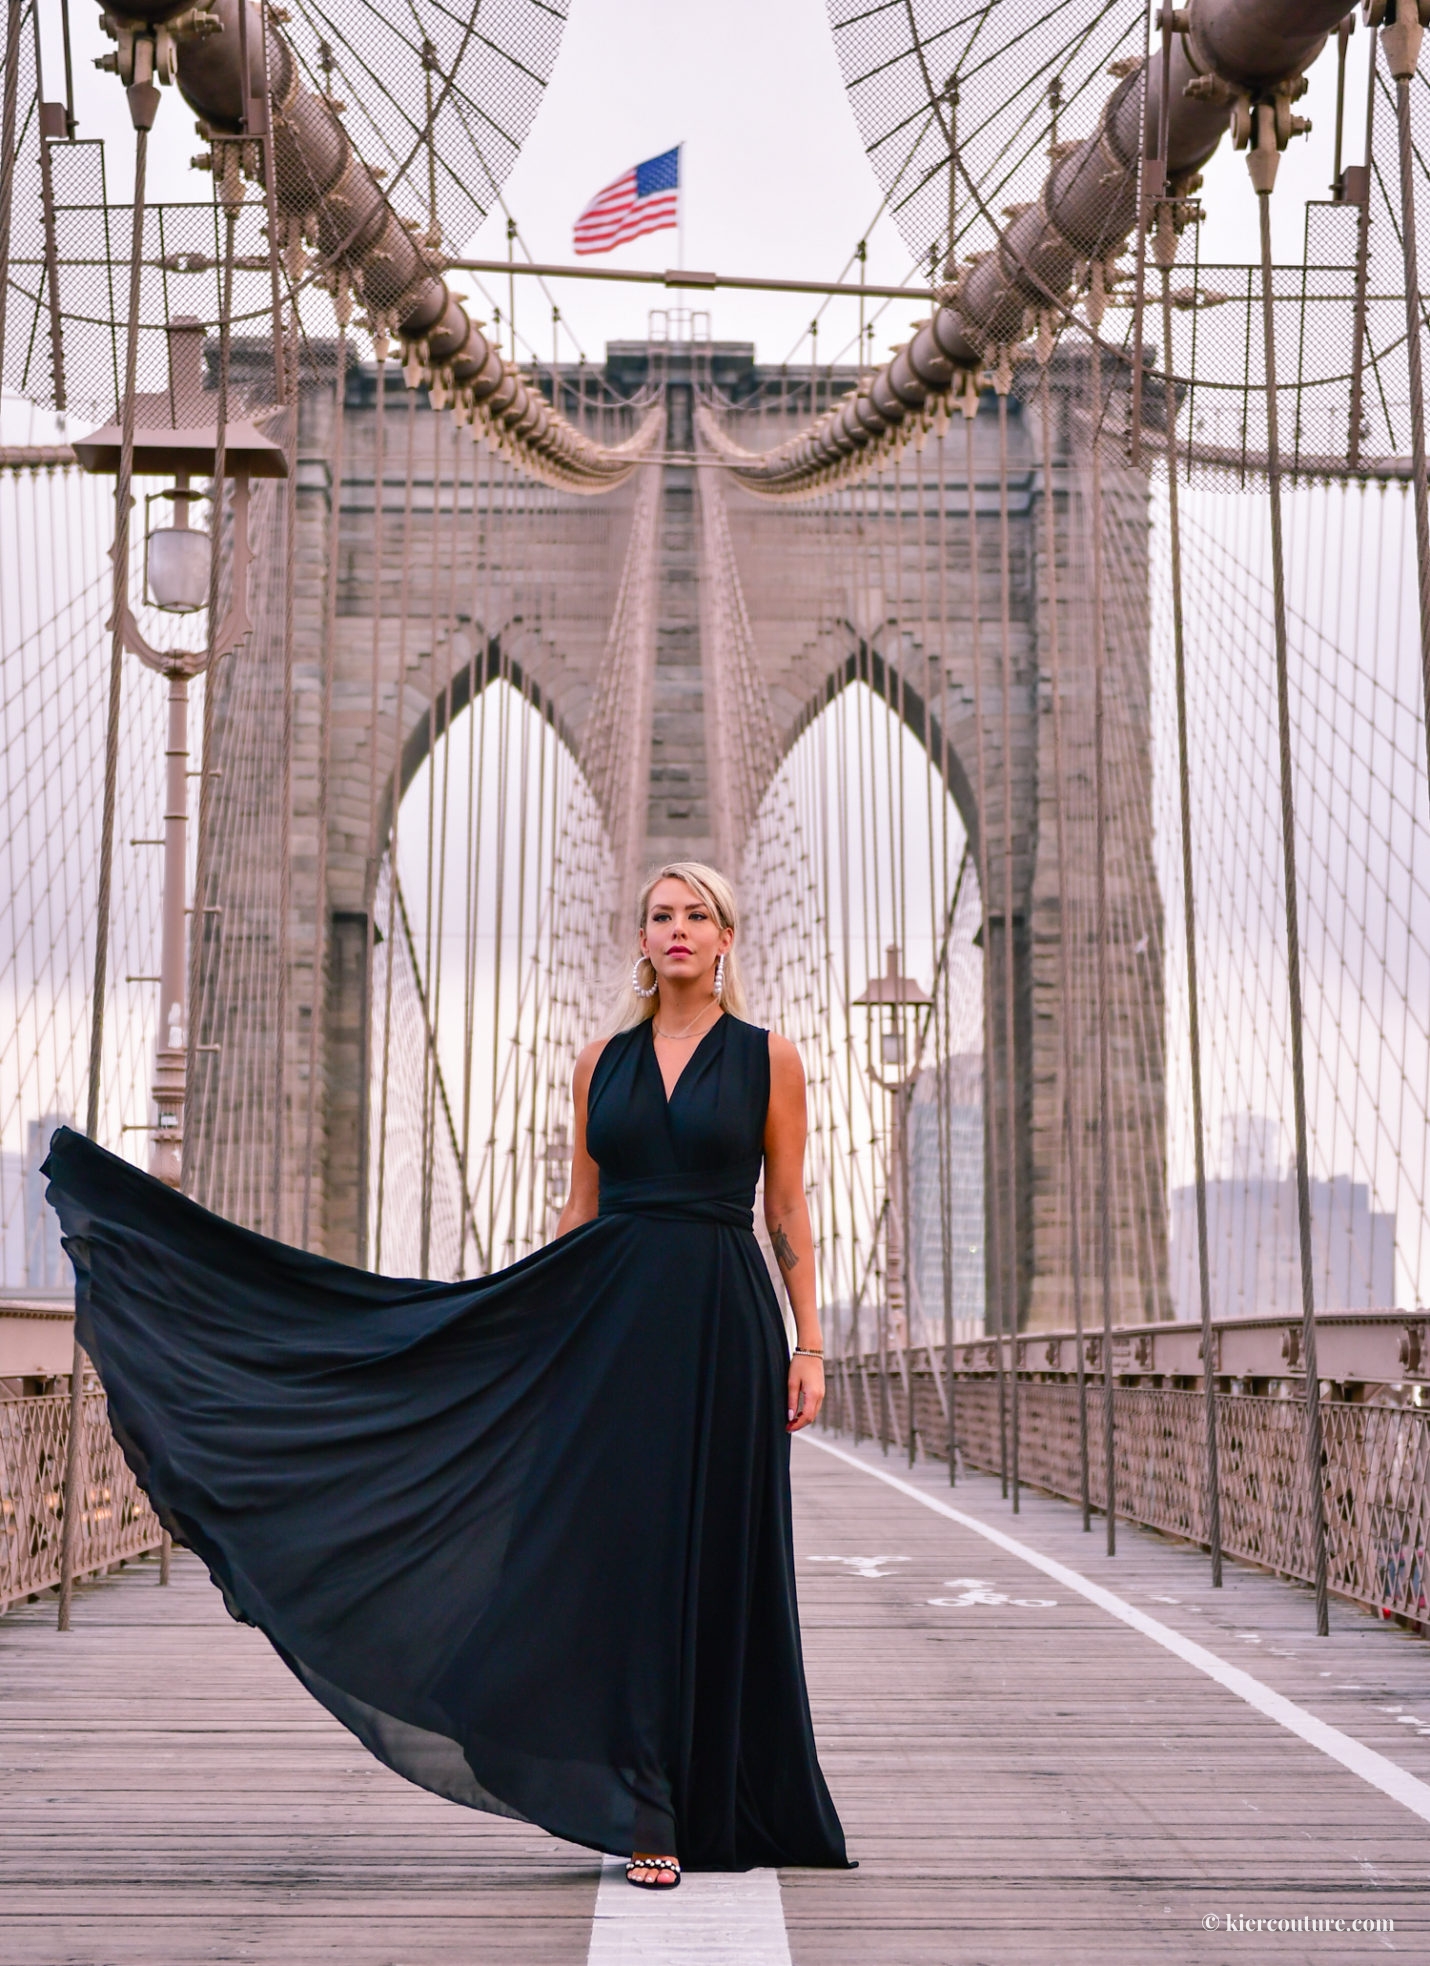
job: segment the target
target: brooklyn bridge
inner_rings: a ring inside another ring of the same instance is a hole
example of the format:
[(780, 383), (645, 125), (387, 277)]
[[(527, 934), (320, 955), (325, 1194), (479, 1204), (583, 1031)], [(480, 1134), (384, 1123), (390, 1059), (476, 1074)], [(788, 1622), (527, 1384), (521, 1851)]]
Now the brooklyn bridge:
[[(0, 1645), (2, 1953), (17, 1966), (175, 1961), (891, 1962), (1424, 1957), (1430, 1940), (1430, 1391), (1430, 539), (1417, 215), (1430, 207), (1429, 0), (1001, 0), (779, 0), (768, 28), (802, 51), (789, 91), (848, 124), (866, 210), (831, 210), (843, 270), (813, 266), (792, 220), (760, 268), (686, 266), (529, 247), (506, 196), (518, 158), (586, 171), (551, 126), (590, 0), (412, 1), (390, 18), (353, 0), (6, 0), (0, 175)], [(110, 1431), (105, 1386), (75, 1336), (72, 1275), (39, 1168), (67, 1123), (239, 1225), (367, 1271), (433, 1281), (491, 1274), (550, 1242), (572, 1178), (572, 1066), (629, 981), (634, 892), (669, 860), (708, 861), (735, 882), (752, 1016), (799, 1045), (809, 1089), (808, 1189), (830, 1389), (818, 1427), (792, 1443), (796, 1565), (815, 1731), (859, 1869), (689, 1875), (669, 1899), (627, 1890), (615, 1860), (425, 1794), (364, 1755), (164, 1531)], [(614, 330), (586, 347), (571, 325), (594, 295)], [(811, 164), (795, 206), (842, 198)]]

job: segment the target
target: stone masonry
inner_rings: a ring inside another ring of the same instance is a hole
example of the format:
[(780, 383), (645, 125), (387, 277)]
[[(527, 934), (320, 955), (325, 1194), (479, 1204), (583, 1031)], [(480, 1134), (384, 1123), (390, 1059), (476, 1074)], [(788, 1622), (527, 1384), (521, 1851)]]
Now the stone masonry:
[[(1082, 1185), (1078, 1227), (1087, 1314), (1096, 1315), (1097, 1054), (1092, 1020), (1091, 671), (1086, 620), (1085, 486), (1072, 454), (1068, 412), (1078, 378), (1056, 376), (1063, 693), (1070, 865), (1065, 894), (1056, 876), (1043, 481), (1033, 416), (1011, 401), (1008, 503), (1012, 751), (1004, 757), (997, 418), (991, 394), (975, 420), (984, 758), (989, 810), (979, 809), (963, 424), (821, 511), (727, 492), (730, 529), (775, 724), (786, 746), (834, 693), (859, 678), (889, 698), (940, 762), (971, 837), (988, 851), (983, 954), (995, 1011), (984, 1108), (1010, 1099), (1001, 1004), (1012, 989), (1016, 1036), (1017, 1297), (1024, 1327), (1061, 1325), (1071, 1314), (1071, 1215), (1064, 1130), (1063, 1016), (1072, 1020)], [(297, 1239), (305, 1141), (309, 1018), (321, 904), (325, 985), (320, 998), (312, 1241), (337, 1258), (364, 1259), (359, 1211), (367, 1105), (368, 917), (392, 804), (450, 718), (492, 677), (505, 676), (543, 707), (579, 753), (629, 541), (634, 487), (587, 499), (524, 483), (388, 374), (380, 552), (375, 491), (376, 388), (371, 368), (347, 379), (340, 498), (334, 499), (335, 406), (331, 386), (307, 392), (299, 425), (289, 1046), (297, 1063), (287, 1123), (285, 1234)], [(1146, 497), (1119, 479), (1109, 495), (1125, 583), (1109, 621), (1109, 737), (1117, 851), (1112, 873), (1112, 1020), (1115, 1243), (1142, 1253), (1115, 1273), (1115, 1316), (1134, 1320), (1166, 1313), (1166, 1228), (1160, 1199), (1164, 1128), (1160, 903), (1151, 859), (1146, 607), (1134, 603), (1138, 567), (1145, 597)], [(596, 393), (610, 436), (624, 434), (616, 405), (659, 364), (668, 417), (654, 575), (657, 600), (644, 861), (711, 856), (717, 831), (707, 726), (711, 650), (701, 642), (699, 473), (692, 464), (694, 374), (687, 350), (615, 343)], [(789, 371), (785, 411), (732, 422), (739, 440), (761, 447), (809, 418), (811, 389), (839, 394), (853, 375)], [(317, 896), (319, 738), (329, 563), (337, 503), (336, 580), (331, 638), (326, 894)], [(702, 370), (737, 404), (761, 379), (746, 345), (705, 345)], [(1075, 917), (1073, 1003), (1062, 1003), (1058, 918)], [(1012, 888), (1004, 881), (1003, 774), (1013, 774)], [(988, 1191), (1009, 1249), (1007, 1183), (989, 1180)], [(564, 406), (574, 409), (575, 375), (560, 374)]]

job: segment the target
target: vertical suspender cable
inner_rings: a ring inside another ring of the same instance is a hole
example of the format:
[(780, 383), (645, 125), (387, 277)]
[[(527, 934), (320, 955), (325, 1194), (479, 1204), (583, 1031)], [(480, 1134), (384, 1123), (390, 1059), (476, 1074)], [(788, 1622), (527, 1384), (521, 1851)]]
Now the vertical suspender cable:
[[(1305, 1378), (1305, 1446), (1308, 1512), (1310, 1521), (1317, 1634), (1328, 1636), (1326, 1528), (1322, 1469), (1323, 1449), (1316, 1342), (1307, 1123), (1304, 1068), (1299, 924), (1282, 519), (1270, 202), (1276, 152), (1258, 147), (1252, 151), (1253, 180), (1256, 185), (1260, 222), (1262, 307), (1265, 355), (1268, 479), (1271, 536), (1285, 910), (1303, 1320), (1302, 1344)], [(1272, 112), (1258, 106), (1255, 121), (1264, 131)]]
[(471, 608), (473, 649), (468, 713), (467, 808), (463, 961), (463, 1066), (459, 1147), (459, 1175), (463, 1200), (460, 1214), (458, 1275), (465, 1271), (467, 1233), (472, 1213), (470, 1170), (472, 1075), (480, 873), (480, 850), (485, 754), (485, 744), (478, 745), (479, 728), (484, 738), (488, 647), (487, 607), (483, 604), (484, 544), (480, 448), (474, 441), (472, 452), (473, 537), (472, 542), (473, 586)]
[(1010, 1334), (1010, 1446), (1012, 1511), (1020, 1512), (1019, 1451), (1020, 1400), (1019, 1395), (1020, 1254), (1018, 1188), (1019, 1172), (1016, 1049), (1016, 934), (1014, 900), (1012, 753), (1011, 547), (1008, 496), (1008, 379), (1001, 361), (997, 383), (999, 442), (1000, 610), (1003, 861), (1003, 990), (1005, 1065), (1005, 1130), (1008, 1230), (1005, 1272), (1006, 1320)]
[[(264, 196), (269, 240), (275, 243), (279, 236), (276, 173), (271, 105), (268, 89), (264, 87), (245, 107), (257, 110), (259, 123), (257, 134), (262, 162)], [(275, 401), (283, 404), (287, 395), (287, 370), (282, 330), (282, 261), (276, 250), (269, 253), (270, 285), (270, 313), (272, 322)], [(260, 11), (261, 29), (261, 72), (267, 78), (270, 20), (267, 8)], [(247, 15), (241, 12), (240, 19), (246, 37)], [(251, 73), (245, 55), (242, 64), (244, 75)], [(244, 127), (248, 129), (253, 118), (245, 112)]]
[(970, 378), (962, 405), (965, 424), (970, 584), (971, 650), (976, 738), (978, 818), (977, 849), (983, 929), (983, 981), (985, 1168), (985, 1219), (991, 1242), (991, 1268), (997, 1287), (990, 1302), (996, 1347), (1000, 1482), (1004, 1498), (1008, 1493), (1007, 1399), (1003, 1334), (1003, 1286), (1002, 1213), (998, 1193), (1001, 1168), (999, 1115), (996, 1093), (994, 1028), (991, 990), (990, 881), (988, 854), (988, 798), (983, 688), (981, 610), (976, 504), (977, 490), (974, 428), (979, 403), (976, 382)]
[(419, 1276), (425, 1279), (430, 1275), (436, 1092), (436, 1061), (432, 1046), (437, 1026), (429, 1011), (438, 992), (436, 972), (434, 880), (438, 862), (436, 847), (436, 805), (439, 684), (437, 679), (439, 519), (442, 486), (441, 423), (434, 417), (431, 427), (431, 485), (428, 588), (429, 595), (427, 740), (426, 745), (426, 830), (422, 970), (419, 987), (424, 1004), (429, 1007), (425, 1017), (419, 1143), (420, 1186), (419, 1215)]
[(342, 498), (345, 461), (345, 415), (348, 297), (341, 273), (335, 298), (338, 314), (334, 415), (330, 462), (330, 491), (319, 703), (316, 820), (317, 827), (310, 1026), (308, 1034), (301, 1226), (302, 1247), (312, 1247), (312, 1199), (320, 1042), (326, 991), (328, 904), (328, 791), (332, 692)]
[(1072, 964), (1069, 943), (1071, 895), (1066, 844), (1066, 788), (1062, 702), (1060, 611), (1050, 390), (1052, 350), (1044, 367), (1041, 393), (1043, 489), (1046, 542), (1046, 588), (1049, 625), (1049, 658), (1054, 754), (1054, 794), (1059, 905), (1059, 946), (1064, 1094), (1063, 1106), (1068, 1158), (1069, 1252), (1073, 1294), (1079, 1447), (1080, 1494), (1084, 1532), (1090, 1532), (1091, 1521), (1087, 1401), (1081, 1256), (1081, 1185), (1079, 1177), (1079, 1114), (1076, 1093), (1076, 1057), (1072, 1026), (1073, 1004)]
[[(490, 1066), (492, 1087), (488, 1136), (487, 1257), (490, 1266), (496, 1265), (498, 1189), (496, 1135), (500, 1078), (500, 1048), (504, 963), (508, 812), (510, 776), (510, 686), (500, 691), (497, 719), (497, 755), (494, 869), (495, 884)], [(508, 636), (503, 633), (500, 645), (498, 679), (509, 686), (511, 679), (511, 655)], [(505, 508), (510, 515), (515, 505), (515, 473), (508, 462), (503, 474)], [(515, 612), (516, 596), (513, 590), (510, 603), (511, 612)]]
[[(129, 105), (136, 129), (132, 233), (120, 453), (116, 484), (113, 559), (113, 606), (93, 970), (86, 1122), (86, 1137), (96, 1140), (100, 1129), (105, 997), (107, 982), (124, 645), (123, 620), (127, 603), (134, 448), (135, 403), (143, 257), (148, 136), (159, 101), (153, 84), (140, 84), (129, 89)], [(64, 1476), (58, 1630), (70, 1628), (80, 1509), (85, 1354), (77, 1339), (73, 1348)]]
[[(946, 1449), (950, 1485), (955, 1485), (957, 1447), (951, 1192), (952, 1147), (950, 1102), (951, 1092), (951, 965), (945, 962), (942, 981), (943, 1040), (941, 1054), (946, 1062), (940, 1078), (940, 1207), (942, 1260), (944, 1368), (948, 1399)], [(947, 882), (948, 817), (951, 800), (947, 778), (949, 755), (949, 607), (947, 573), (947, 511), (945, 417), (941, 411), (938, 429), (938, 615), (940, 627), (941, 671), (939, 773), (942, 797), (944, 877)], [(950, 173), (950, 231), (949, 258), (953, 257), (953, 169)], [(960, 888), (968, 850), (966, 845), (959, 878)]]
[[(434, 486), (432, 522), (431, 707), (429, 714), (427, 915), (425, 929), (427, 956), (426, 996), (429, 1005), (430, 1033), (423, 1157), (425, 1203), (423, 1276), (430, 1273), (430, 1216), (436, 1193), (436, 1149), (439, 1104), (445, 1104), (437, 1046), (441, 1022), (449, 805), (452, 750), (451, 726), (455, 647), (454, 630), (457, 533), (460, 514), (462, 426), (453, 423), (453, 473), (449, 512), (452, 535), (448, 556), (448, 577), (442, 634), (445, 649), (444, 670), (440, 685), (437, 678), (437, 656), (441, 519), (438, 497), (443, 426), (439, 420), (433, 431)], [(435, 800), (438, 763), (437, 705), (441, 706), (441, 788), (440, 811)], [(435, 913), (432, 905), (435, 868)]]
[(1425, 424), (1422, 344), (1423, 325), (1418, 270), (1417, 219), (1415, 201), (1415, 162), (1410, 93), (1424, 31), (1416, 0), (1395, 0), (1395, 20), (1382, 31), (1389, 67), (1396, 84), (1406, 320), (1413, 491), (1417, 562), (1422, 684), (1428, 779), (1430, 775), (1430, 494), (1427, 490), (1427, 454)]
[(285, 436), (287, 474), (284, 485), (284, 524), (285, 552), (280, 759), (276, 986), (274, 1016), (274, 1116), (272, 1150), (272, 1235), (281, 1241), (285, 1233), (285, 1183), (289, 1121), (288, 1089), (292, 871), (291, 860), (296, 568), (297, 552), (297, 454), (300, 405), (297, 371), (298, 309), (294, 301), (289, 314), (290, 360), (287, 369)]
[[(181, 1190), (193, 1194), (195, 1137), (193, 1118), (200, 1053), (198, 1047), (204, 988), (212, 970), (209, 947), (211, 923), (215, 940), (222, 937), (223, 918), (207, 904), (212, 847), (214, 758), (215, 666), (218, 654), (213, 639), (219, 620), (222, 526), (231, 353), (231, 316), (238, 207), (226, 201), (224, 256), (222, 275), (215, 455), (210, 508), (211, 537), (207, 616), (207, 653), (200, 746), (199, 797), (194, 898), (189, 937), (184, 1121), (181, 1149)], [(235, 507), (234, 525), (248, 525), (246, 509)], [(161, 1020), (169, 1016), (169, 1007), (161, 1004)], [(215, 141), (215, 161), (222, 153)], [(218, 182), (228, 182), (226, 171)]]
[[(923, 462), (927, 447), (927, 431), (917, 442), (916, 490), (919, 585), (919, 633), (923, 656), (924, 795), (928, 861), (928, 892), (931, 943), (937, 953), (926, 1031), (933, 1045), (933, 1084), (932, 1117), (935, 1135), (934, 1167), (937, 1182), (940, 1261), (941, 1332), (946, 1339), (951, 1299), (951, 1276), (948, 1245), (949, 1215), (947, 1188), (946, 1094), (948, 1074), (942, 1063), (946, 1030), (939, 1011), (942, 968), (949, 936), (940, 937), (941, 902), (947, 902), (948, 872), (948, 803), (945, 797), (941, 803), (942, 838), (935, 823), (935, 794), (942, 789), (942, 775), (934, 763), (935, 696), (928, 577), (927, 475)], [(947, 1428), (948, 1397), (927, 1306), (923, 1306), (924, 1351), (930, 1379)], [(946, 699), (938, 708), (937, 725), (941, 734), (946, 726)]]
[(1093, 581), (1092, 587), (1097, 975), (1097, 1029), (1099, 1072), (1099, 1196), (1106, 1537), (1107, 1554), (1116, 1554), (1115, 1428), (1112, 1327), (1111, 1110), (1109, 1007), (1109, 920), (1107, 886), (1107, 803), (1105, 727), (1106, 643), (1104, 612), (1104, 545), (1101, 446), (1103, 395), (1099, 320), (1094, 322), (1089, 351), (1092, 395), (1088, 428), (1091, 449)]
[[(53, 400), (56, 411), (63, 414), (67, 406), (62, 315), (60, 297), (56, 219), (50, 139), (41, 130), (38, 140), (44, 234), (44, 278), (50, 334)], [(37, 103), (44, 99), (39, 6), (35, 5), (32, 13)]]
[(10, 247), (12, 224), (14, 171), (16, 155), (15, 139), (21, 35), (21, 0), (8, 0), (3, 82), (0, 86), (0, 379), (4, 374)]
[[(284, 491), (285, 574), (282, 653), (282, 688), (278, 866), (278, 918), (274, 975), (273, 1080), (273, 1145), (271, 1169), (270, 1233), (282, 1240), (282, 1196), (287, 1054), (288, 960), (288, 914), (290, 905), (292, 664), (296, 554), (296, 464), (298, 397), (295, 362), (286, 361), (281, 259), (276, 251), (270, 254), (270, 317), (273, 348), (275, 402), (285, 406), (284, 428), (288, 470)], [(276, 168), (270, 98), (266, 88), (250, 102), (245, 99), (245, 126), (252, 120), (248, 110), (256, 108), (269, 241), (279, 239)], [(261, 69), (268, 76), (269, 14), (261, 9)]]
[[(1148, 199), (1152, 161), (1149, 155), (1150, 86), (1150, 50), (1154, 0), (1146, 0), (1143, 23), (1143, 47), (1138, 84), (1140, 99), (1140, 139), (1138, 149), (1136, 245), (1133, 295), (1131, 400), (1129, 422), (1129, 461), (1135, 467), (1140, 466), (1144, 391), (1144, 326)], [(1163, 105), (1167, 102), (1164, 73)]]
[(1371, 193), (1374, 160), (1373, 149), (1377, 71), (1378, 37), (1373, 31), (1369, 36), (1365, 128), (1365, 164), (1357, 226), (1351, 380), (1348, 428), (1347, 462), (1354, 469), (1361, 462), (1369, 261)]
[(357, 1264), (367, 1267), (372, 1208), (371, 1181), (374, 964), (376, 948), (376, 915), (381, 857), (377, 839), (377, 794), (381, 741), (380, 718), (385, 542), (385, 414), (388, 337), (382, 326), (374, 326), (375, 386), (373, 453), (372, 632), (370, 655), (369, 768), (366, 839), (364, 955), (359, 1067), (359, 1102)]
[[(860, 735), (861, 788), (859, 804), (867, 819), (877, 796), (877, 748), (874, 638), (883, 624), (886, 594), (882, 581), (877, 591), (869, 577), (869, 542), (881, 533), (883, 502), (882, 486), (873, 477), (864, 484), (865, 548), (860, 560), (865, 572), (864, 640), (866, 649), (868, 690), (864, 706), (865, 716)], [(871, 1234), (871, 1260), (876, 1263), (880, 1232), (884, 1233), (886, 1262), (876, 1312), (877, 1371), (879, 1410), (878, 1427), (881, 1446), (886, 1455), (894, 1431), (888, 1377), (890, 1307), (889, 1303), (888, 1228), (892, 1200), (886, 1184), (884, 1207), (876, 1211)], [(865, 881), (864, 918), (867, 973), (873, 975), (873, 952), (869, 944), (869, 924), (874, 922), (876, 946), (882, 921), (880, 872), (881, 838), (878, 825), (868, 824), (860, 843)], [(811, 404), (815, 398), (817, 369), (811, 366)], [(868, 764), (867, 786), (862, 781), (866, 737)], [(876, 593), (880, 621), (874, 621)], [(872, 906), (869, 897), (869, 874), (872, 873)], [(874, 523), (867, 522), (873, 499)]]
[(404, 474), (404, 498), (397, 650), (397, 684), (387, 847), (389, 907), (384, 995), (381, 1084), (379, 1109), (373, 1267), (380, 1271), (386, 1190), (386, 1157), (391, 1077), (391, 1057), (394, 969), (397, 958), (399, 923), (398, 850), (406, 708), (406, 681), (413, 501), (416, 391), (408, 387)]
[[(1216, 1369), (1211, 1313), (1204, 1124), (1187, 705), (1177, 437), (1178, 410), (1174, 357), (1171, 270), (1176, 258), (1176, 234), (1170, 225), (1158, 228), (1157, 255), (1160, 269), (1168, 507), (1183, 894), (1183, 928), (1186, 958), (1200, 1317), (1202, 1334), (1206, 1462), (1206, 1510), (1213, 1587), (1222, 1587), (1222, 1570)], [(1160, 157), (1167, 155), (1171, 37), (1171, 16), (1163, 14)]]
[(1217, 1428), (1216, 1364), (1211, 1318), (1207, 1203), (1192, 836), (1176, 423), (1175, 380), (1172, 371), (1172, 321), (1169, 267), (1161, 270), (1164, 362), (1167, 396), (1165, 417), (1174, 656), (1183, 895), (1183, 927), (1186, 955), (1199, 1288), (1205, 1404), (1207, 1522), (1214, 1588), (1222, 1585), (1222, 1563)]
[[(522, 1089), (521, 1074), (521, 1040), (525, 990), (523, 950), (526, 930), (527, 861), (529, 826), (530, 733), (535, 719), (529, 715), (532, 705), (532, 684), (529, 668), (524, 669), (513, 722), (519, 749), (517, 792), (516, 918), (514, 938), (514, 980), (511, 1049), (512, 1102), (510, 1142), (508, 1148), (511, 1192), (509, 1198), (506, 1262), (515, 1261), (518, 1249), (518, 1201)], [(527, 492), (528, 509), (535, 504), (538, 489), (533, 486)]]
[[(908, 1465), (916, 1461), (913, 1394), (909, 1355), (912, 1339), (912, 1296), (909, 1129), (912, 1123), (912, 1061), (901, 1055), (893, 1100), (895, 1131), (893, 1144), (897, 1178), (897, 1201), (890, 1195), (890, 1215), (897, 1239), (902, 1328), (896, 1328), (900, 1376), (905, 1402)], [(894, 940), (907, 954), (908, 942), (904, 721), (906, 710), (905, 654), (901, 638), (895, 644), (899, 658), (894, 666), (887, 651), (884, 670), (886, 764), (891, 828), (890, 901)], [(901, 631), (905, 617), (902, 448), (893, 452), (894, 540), (894, 599), (891, 612)], [(898, 1012), (901, 1048), (908, 1040), (903, 1011)]]

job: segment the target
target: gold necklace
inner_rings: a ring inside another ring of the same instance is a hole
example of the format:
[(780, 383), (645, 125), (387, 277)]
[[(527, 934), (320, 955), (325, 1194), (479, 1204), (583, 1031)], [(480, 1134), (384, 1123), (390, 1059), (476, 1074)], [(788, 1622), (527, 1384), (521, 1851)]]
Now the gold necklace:
[(683, 1041), (691, 1035), (696, 1025), (709, 1013), (701, 1012), (681, 1033), (670, 1033), (662, 1029), (652, 1021), (653, 1035), (660, 1037), (669, 1041)]

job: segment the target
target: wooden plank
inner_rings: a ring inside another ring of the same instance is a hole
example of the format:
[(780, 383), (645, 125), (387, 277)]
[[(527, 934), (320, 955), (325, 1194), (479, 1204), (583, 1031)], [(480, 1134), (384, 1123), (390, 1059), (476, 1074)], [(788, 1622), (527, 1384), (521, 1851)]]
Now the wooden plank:
[(344, 1962), (346, 1966), (412, 1966), (412, 1962), (494, 1958), (520, 1966), (584, 1966), (600, 1858), (535, 1831), (458, 1808), (413, 1787), (377, 1763), (303, 1691), (258, 1633), (231, 1622), (197, 1560), (176, 1551), (173, 1584), (159, 1588), (156, 1562), (142, 1562), (82, 1590), (70, 1634), (55, 1633), (52, 1597), (0, 1618), (0, 1956), (12, 1966), (190, 1966), (196, 1961)]
[[(1423, 1822), (1143, 1637), (980, 1538), (806, 1445), (796, 1452), (801, 1611), (821, 1755), (861, 1869), (846, 1880), (786, 1872), (783, 1898), (794, 1966), (839, 1966), (839, 1962), (1077, 1961), (1094, 1956), (1208, 1962), (1241, 1956), (1347, 1960), (1430, 1951), (1430, 1868)], [(1424, 1778), (1430, 1780), (1430, 1647), (1347, 1606), (1334, 1606), (1331, 1639), (1315, 1639), (1309, 1593), (1236, 1565), (1213, 1593), (1205, 1559), (1150, 1532), (1119, 1527), (1119, 1557), (1102, 1554), (1102, 1522), (1086, 1537), (1074, 1508), (1028, 1493), (1016, 1519), (990, 1477), (961, 1479), (952, 1501), (1143, 1607)], [(1207, 1934), (1210, 1918), (1394, 1917), (1394, 1934)], [(947, 1498), (947, 1468), (923, 1463), (912, 1479)], [(902, 1558), (864, 1567), (816, 1558)], [(907, 1478), (897, 1457), (865, 1456)]]
[[(1144, 1637), (977, 1536), (807, 1445), (796, 1444), (797, 1547), (805, 1645), (821, 1755), (861, 1868), (849, 1874), (783, 1872), (782, 1899), (793, 1966), (950, 1966), (950, 1962), (1221, 1961), (1237, 1957), (1342, 1960), (1430, 1954), (1430, 1856), (1420, 1820)], [(230, 1622), (197, 1563), (180, 1553), (168, 1591), (149, 1560), (82, 1589), (71, 1634), (56, 1634), (52, 1596), (0, 1618), (0, 1952), (8, 1966), (188, 1966), (200, 1960), (426, 1966), (469, 1959), (560, 1966), (587, 1961), (600, 1864), (591, 1853), (427, 1797), (375, 1763), (305, 1695), (258, 1634)], [(1430, 1782), (1430, 1646), (1347, 1606), (1332, 1606), (1332, 1637), (1316, 1640), (1308, 1592), (1232, 1564), (1215, 1594), (1200, 1554), (1124, 1525), (1113, 1561), (1066, 1504), (1030, 1494), (1016, 1519), (989, 1477), (972, 1477), (953, 1491), (956, 1505), (1067, 1563)], [(1206, 1933), (1206, 1916), (1394, 1918), (1393, 1934)], [(946, 1469), (925, 1463), (911, 1479), (947, 1497)]]

